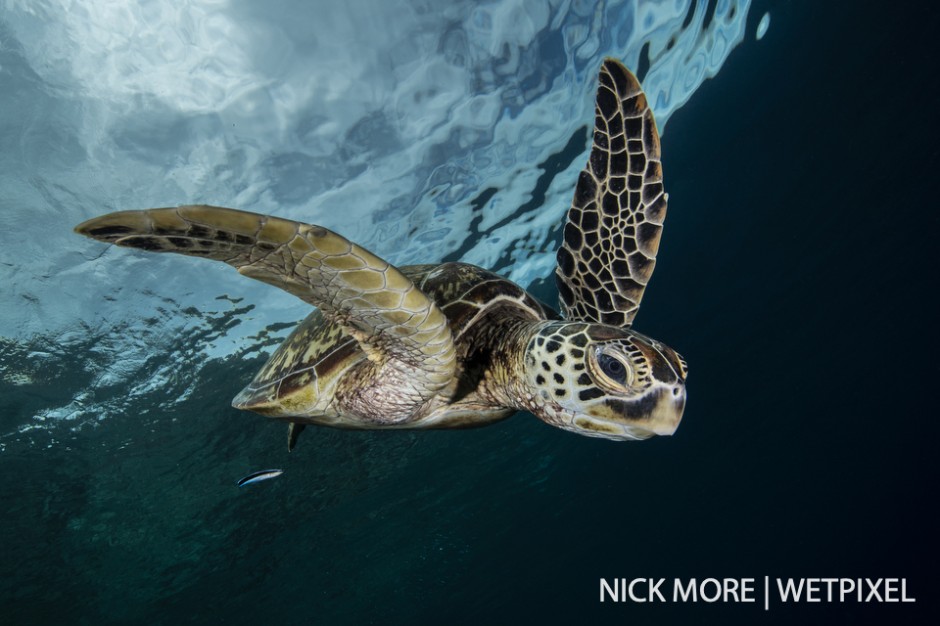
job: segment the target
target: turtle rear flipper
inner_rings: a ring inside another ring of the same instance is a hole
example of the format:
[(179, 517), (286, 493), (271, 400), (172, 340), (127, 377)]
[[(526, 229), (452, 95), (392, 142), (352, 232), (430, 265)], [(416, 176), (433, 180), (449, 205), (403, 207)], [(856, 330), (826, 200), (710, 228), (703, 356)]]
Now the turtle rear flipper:
[(305, 428), (306, 424), (295, 422), (290, 422), (288, 429), (288, 451), (291, 452), (295, 447), (298, 439), (301, 433)]
[(168, 208), (116, 212), (89, 220), (76, 227), (76, 232), (105, 242), (157, 252), (172, 252), (222, 261), (237, 268), (244, 275), (277, 286), (315, 306), (357, 340), (380, 376), (406, 381), (409, 388), (400, 390), (388, 422), (407, 422), (411, 415), (452, 381), (456, 362), (453, 339), (445, 316), (437, 306), (394, 266), (341, 236), (322, 227), (228, 208), (197, 205)]

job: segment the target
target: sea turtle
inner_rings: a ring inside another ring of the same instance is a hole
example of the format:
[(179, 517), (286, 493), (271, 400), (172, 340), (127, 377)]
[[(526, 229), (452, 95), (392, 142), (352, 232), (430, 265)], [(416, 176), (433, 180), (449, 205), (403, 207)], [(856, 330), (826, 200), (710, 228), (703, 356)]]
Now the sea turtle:
[(75, 231), (101, 241), (157, 252), (173, 252), (225, 261), (243, 274), (281, 288), (317, 307), (284, 341), (252, 381), (233, 401), (233, 406), (289, 422), (288, 446), (291, 450), (306, 423), (352, 429), (459, 428), (491, 424), (522, 409), (561, 429), (620, 441), (674, 433), (685, 406), (686, 363), (674, 350), (630, 328), (655, 263), (667, 201), (663, 188), (659, 138), (653, 115), (636, 78), (616, 60), (606, 59), (600, 69), (593, 144), (587, 166), (580, 174), (557, 256), (556, 276), (563, 318), (514, 283), (487, 270), (465, 263), (397, 267), (324, 227), (231, 209), (199, 205), (111, 213), (82, 223)]

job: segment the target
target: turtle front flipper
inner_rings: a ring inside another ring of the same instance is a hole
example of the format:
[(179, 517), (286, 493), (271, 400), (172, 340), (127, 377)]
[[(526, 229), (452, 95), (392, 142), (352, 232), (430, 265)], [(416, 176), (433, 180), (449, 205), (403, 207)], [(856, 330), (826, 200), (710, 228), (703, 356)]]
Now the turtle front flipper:
[(646, 286), (653, 272), (668, 198), (664, 192), (659, 139), (654, 117), (637, 79), (618, 61), (607, 58), (600, 69), (593, 143), (588, 163), (580, 175), (565, 227), (563, 244), (557, 254), (556, 278), (565, 319), (598, 322), (620, 327), (631, 326)]
[(446, 318), (439, 308), (394, 266), (332, 231), (318, 226), (226, 208), (198, 205), (133, 211), (121, 211), (88, 220), (75, 228), (76, 232), (104, 242), (156, 252), (171, 252), (223, 261), (249, 277), (277, 286), (318, 308), (356, 339), (375, 366), (377, 375), (406, 382), (410, 389), (401, 390), (389, 421), (402, 422), (453, 380), (456, 360), (453, 339)]

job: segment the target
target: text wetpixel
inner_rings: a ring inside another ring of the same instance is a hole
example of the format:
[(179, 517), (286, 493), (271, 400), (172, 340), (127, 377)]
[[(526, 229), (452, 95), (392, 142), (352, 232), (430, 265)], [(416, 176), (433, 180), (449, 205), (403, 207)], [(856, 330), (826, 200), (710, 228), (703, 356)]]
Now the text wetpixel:
[(917, 600), (908, 592), (908, 581), (904, 578), (771, 578), (765, 575), (760, 586), (756, 584), (756, 578), (673, 578), (628, 578), (600, 579), (600, 602), (631, 603), (753, 603), (762, 601), (766, 610), (777, 604), (812, 603), (913, 603)]

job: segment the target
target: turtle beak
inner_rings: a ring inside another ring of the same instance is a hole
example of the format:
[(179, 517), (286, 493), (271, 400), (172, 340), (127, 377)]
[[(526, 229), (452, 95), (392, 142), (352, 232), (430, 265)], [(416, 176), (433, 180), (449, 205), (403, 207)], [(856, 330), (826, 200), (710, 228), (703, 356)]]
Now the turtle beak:
[(650, 409), (646, 426), (650, 432), (659, 435), (672, 435), (677, 429), (682, 418), (686, 402), (686, 379), (688, 371), (685, 361), (675, 350), (657, 341), (638, 334), (634, 339), (634, 346), (643, 353), (649, 366), (654, 383), (648, 400)]
[(650, 430), (657, 435), (671, 435), (675, 433), (681, 421), (686, 401), (686, 391), (684, 381), (681, 380), (667, 387), (667, 392), (663, 394), (654, 410), (650, 416)]

